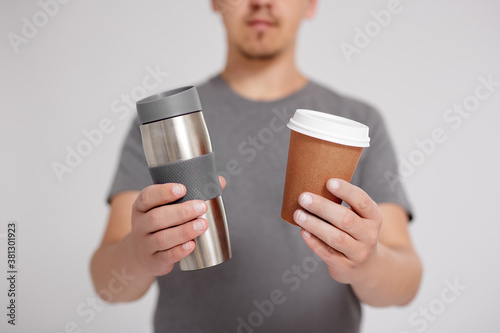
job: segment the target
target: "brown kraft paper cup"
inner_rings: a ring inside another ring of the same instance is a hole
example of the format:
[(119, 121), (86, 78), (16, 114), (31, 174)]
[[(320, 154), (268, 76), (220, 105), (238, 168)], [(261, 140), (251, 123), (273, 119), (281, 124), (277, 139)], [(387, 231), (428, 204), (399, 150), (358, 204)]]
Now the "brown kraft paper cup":
[(301, 208), (298, 202), (298, 198), (300, 194), (307, 191), (321, 196), (340, 204), (342, 200), (338, 199), (327, 190), (326, 185), (327, 181), (332, 178), (338, 178), (350, 182), (362, 153), (363, 147), (345, 145), (312, 137), (292, 130), (291, 133), (282, 208), (281, 217), (286, 221), (294, 225), (298, 225), (293, 221), (293, 215), (296, 210)]

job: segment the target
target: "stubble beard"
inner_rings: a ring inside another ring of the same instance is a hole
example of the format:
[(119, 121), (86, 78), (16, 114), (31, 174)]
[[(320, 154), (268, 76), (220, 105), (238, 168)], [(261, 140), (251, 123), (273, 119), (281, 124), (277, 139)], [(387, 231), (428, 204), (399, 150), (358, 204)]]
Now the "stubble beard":
[[(276, 58), (282, 54), (284, 50), (283, 51), (283, 47), (275, 49), (276, 50), (260, 51), (254, 51), (246, 49), (244, 46), (239, 45), (237, 48), (240, 53), (245, 59), (250, 60), (271, 60)], [(260, 31), (257, 35), (257, 39), (261, 41), (264, 37), (264, 33)]]

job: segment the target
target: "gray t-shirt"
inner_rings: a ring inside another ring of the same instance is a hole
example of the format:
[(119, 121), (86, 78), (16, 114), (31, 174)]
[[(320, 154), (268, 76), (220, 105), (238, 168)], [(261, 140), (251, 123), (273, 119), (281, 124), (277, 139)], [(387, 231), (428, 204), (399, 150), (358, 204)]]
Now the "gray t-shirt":
[[(387, 171), (397, 175), (397, 165), (393, 148), (381, 117), (377, 111), (363, 103), (341, 96), (313, 82), (309, 83), (299, 91), (285, 98), (270, 102), (254, 102), (238, 95), (218, 76), (197, 87), (203, 107), (203, 111), (211, 137), (218, 169), (228, 180), (223, 196), (226, 209), (233, 254), (232, 259), (218, 266), (197, 271), (183, 272), (177, 267), (169, 274), (158, 278), (159, 294), (154, 320), (155, 332), (339, 332), (346, 333), (359, 331), (361, 316), (360, 303), (349, 285), (338, 283), (331, 278), (325, 265), (307, 246), (300, 235), (299, 229), (283, 221), (280, 216), (290, 132), (286, 125), (296, 109), (303, 108), (335, 114), (364, 123), (370, 128), (371, 146), (364, 150), (352, 182), (363, 189), (377, 202), (391, 202), (403, 206), (411, 216), (411, 209), (400, 182), (390, 187), (384, 176)], [(124, 145), (118, 169), (109, 196), (125, 190), (140, 190), (152, 184), (143, 152), (137, 119), (133, 124)]]

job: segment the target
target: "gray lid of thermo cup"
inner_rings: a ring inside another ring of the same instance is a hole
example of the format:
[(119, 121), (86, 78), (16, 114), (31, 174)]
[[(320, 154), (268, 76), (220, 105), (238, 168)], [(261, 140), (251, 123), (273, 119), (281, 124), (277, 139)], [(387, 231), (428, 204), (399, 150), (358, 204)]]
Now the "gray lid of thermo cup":
[(190, 113), (202, 110), (201, 103), (195, 86), (187, 86), (185, 87), (179, 88), (167, 91), (150, 96), (136, 102), (138, 117), (141, 124), (145, 124)]

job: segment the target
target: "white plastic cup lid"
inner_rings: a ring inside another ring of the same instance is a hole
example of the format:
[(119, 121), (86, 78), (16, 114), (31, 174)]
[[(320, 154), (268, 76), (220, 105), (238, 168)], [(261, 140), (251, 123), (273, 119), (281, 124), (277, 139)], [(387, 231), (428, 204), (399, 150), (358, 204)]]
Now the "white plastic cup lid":
[(287, 126), (291, 129), (302, 134), (310, 136), (319, 139), (344, 145), (358, 147), (369, 147), (369, 127), (363, 124), (346, 118), (312, 110), (298, 109), (290, 120)]

